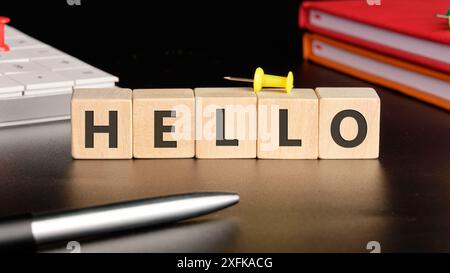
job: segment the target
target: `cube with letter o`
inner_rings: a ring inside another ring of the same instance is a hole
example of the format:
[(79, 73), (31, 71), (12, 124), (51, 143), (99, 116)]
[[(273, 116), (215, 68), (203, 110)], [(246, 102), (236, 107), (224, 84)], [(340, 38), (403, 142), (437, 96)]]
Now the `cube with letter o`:
[(371, 159), (378, 158), (379, 154), (380, 111), (380, 100), (375, 90), (371, 88), (316, 88), (316, 92), (319, 98), (319, 158), (324, 159)]

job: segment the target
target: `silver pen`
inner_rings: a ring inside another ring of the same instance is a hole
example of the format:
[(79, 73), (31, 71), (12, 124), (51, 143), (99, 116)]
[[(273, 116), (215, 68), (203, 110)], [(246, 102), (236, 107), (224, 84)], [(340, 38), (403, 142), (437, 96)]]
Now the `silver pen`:
[(67, 211), (43, 214), (30, 214), (8, 217), (0, 220), (0, 250), (7, 251), (35, 251), (38, 245), (64, 241), (79, 238), (126, 230), (175, 222), (207, 214), (233, 205), (239, 202), (239, 195), (234, 193), (210, 192), (200, 192), (151, 198)]

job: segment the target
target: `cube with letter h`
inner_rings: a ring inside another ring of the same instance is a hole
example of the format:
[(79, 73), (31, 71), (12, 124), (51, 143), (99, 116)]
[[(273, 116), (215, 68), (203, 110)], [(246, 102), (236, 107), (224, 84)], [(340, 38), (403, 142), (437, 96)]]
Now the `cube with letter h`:
[(72, 96), (71, 108), (72, 124), (72, 157), (78, 159), (132, 159), (132, 93), (131, 89), (111, 88), (104, 89), (75, 89)]
[(375, 90), (371, 88), (316, 88), (316, 92), (319, 98), (319, 157), (322, 159), (371, 159), (378, 158), (379, 154), (380, 111), (380, 100)]
[(256, 158), (257, 123), (257, 98), (251, 88), (195, 88), (196, 108), (196, 157), (201, 158)]

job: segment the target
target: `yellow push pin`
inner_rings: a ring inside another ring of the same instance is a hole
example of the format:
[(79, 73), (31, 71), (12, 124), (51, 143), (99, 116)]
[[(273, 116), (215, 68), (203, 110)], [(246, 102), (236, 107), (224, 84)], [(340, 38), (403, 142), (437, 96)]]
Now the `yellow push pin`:
[(262, 68), (258, 67), (254, 74), (254, 79), (231, 77), (225, 77), (223, 78), (232, 81), (247, 82), (253, 82), (254, 92), (259, 92), (264, 87), (273, 87), (284, 88), (289, 95), (293, 87), (293, 76), (292, 71), (288, 73), (287, 77), (278, 76), (265, 74)]
[(447, 14), (438, 14), (434, 15), (438, 18), (445, 19), (447, 19), (449, 27), (450, 27), (450, 9), (448, 9)]

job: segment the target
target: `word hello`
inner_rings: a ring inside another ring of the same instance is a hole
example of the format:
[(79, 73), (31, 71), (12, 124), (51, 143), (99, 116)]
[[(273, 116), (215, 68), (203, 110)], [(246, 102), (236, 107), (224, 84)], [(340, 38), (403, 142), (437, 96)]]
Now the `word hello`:
[(368, 88), (336, 88), (294, 89), (288, 94), (278, 90), (265, 90), (256, 94), (249, 88), (211, 88), (181, 89), (139, 89), (135, 90), (116, 88), (108, 89), (75, 89), (72, 98), (72, 156), (77, 159), (165, 158), (237, 158), (298, 159), (332, 159), (377, 158), (379, 153), (380, 99), (374, 89)]

